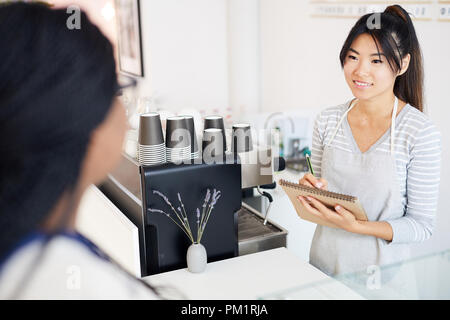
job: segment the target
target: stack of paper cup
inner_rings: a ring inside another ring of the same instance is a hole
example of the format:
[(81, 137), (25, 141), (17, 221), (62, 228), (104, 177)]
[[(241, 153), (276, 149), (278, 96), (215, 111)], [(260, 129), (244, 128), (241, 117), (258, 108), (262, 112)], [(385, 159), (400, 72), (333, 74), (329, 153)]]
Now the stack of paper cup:
[(211, 115), (204, 118), (204, 130), (212, 128), (221, 129), (223, 140), (222, 145), (223, 143), (223, 148), (226, 152), (227, 148), (226, 137), (226, 132), (225, 130), (223, 117), (218, 115)]
[(194, 123), (194, 119), (193, 116), (184, 116), (186, 121), (187, 128), (189, 132), (191, 149), (190, 159), (196, 159), (200, 156), (198, 145), (197, 137)]
[(222, 129), (214, 128), (209, 128), (204, 130), (202, 142), (203, 159), (207, 159), (216, 157), (224, 154), (226, 150), (223, 141), (223, 134)]
[(160, 117), (159, 113), (153, 112), (140, 114), (138, 146), (138, 160), (141, 165), (156, 165), (166, 163), (166, 152)]
[(166, 125), (166, 158), (168, 162), (180, 162), (191, 159), (191, 138), (186, 119), (184, 116), (176, 116), (167, 118)]
[(253, 150), (252, 137), (251, 129), (249, 124), (234, 124), (232, 127), (232, 131), (231, 150), (233, 153), (248, 152)]

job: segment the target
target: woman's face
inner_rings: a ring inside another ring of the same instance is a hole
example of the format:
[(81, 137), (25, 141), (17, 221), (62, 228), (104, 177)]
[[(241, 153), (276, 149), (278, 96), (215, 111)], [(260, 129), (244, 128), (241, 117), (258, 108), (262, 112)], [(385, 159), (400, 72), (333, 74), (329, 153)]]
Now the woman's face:
[(346, 56), (344, 63), (344, 72), (346, 81), (355, 97), (361, 100), (371, 100), (384, 94), (393, 92), (394, 85), (397, 74), (392, 71), (387, 60), (382, 51), (380, 51), (380, 56), (378, 56), (378, 50), (373, 38), (368, 34), (360, 34), (353, 42)]
[(122, 149), (128, 124), (124, 108), (120, 100), (115, 99), (105, 119), (93, 133), (85, 160), (83, 173), (86, 183), (91, 183), (96, 184), (101, 182), (107, 175), (110, 171), (114, 169), (119, 162)]

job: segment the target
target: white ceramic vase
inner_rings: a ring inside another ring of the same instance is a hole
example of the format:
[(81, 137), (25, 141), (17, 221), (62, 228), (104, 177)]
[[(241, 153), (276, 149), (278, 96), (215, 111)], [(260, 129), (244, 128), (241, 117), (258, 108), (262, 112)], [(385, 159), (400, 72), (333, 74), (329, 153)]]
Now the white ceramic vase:
[(192, 272), (193, 273), (200, 273), (204, 271), (206, 267), (207, 263), (207, 255), (205, 247), (200, 243), (194, 243), (189, 246), (189, 247), (187, 251), (187, 263), (188, 271)]

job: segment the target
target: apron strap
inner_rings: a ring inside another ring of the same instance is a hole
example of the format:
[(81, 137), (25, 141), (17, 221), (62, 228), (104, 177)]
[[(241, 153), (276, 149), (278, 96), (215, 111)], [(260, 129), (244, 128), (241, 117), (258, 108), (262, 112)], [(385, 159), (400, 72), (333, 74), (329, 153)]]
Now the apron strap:
[(334, 139), (342, 123), (342, 122), (345, 118), (347, 114), (354, 106), (357, 100), (358, 99), (354, 99), (349, 108), (345, 111), (344, 115), (343, 115), (338, 123), (334, 132), (330, 140), (326, 145), (327, 146), (329, 146)]
[(398, 98), (395, 96), (394, 108), (393, 109), (391, 120), (391, 141), (390, 146), (391, 156), (394, 156), (394, 140), (395, 134), (396, 118), (398, 106)]
[[(398, 98), (394, 95), (395, 99), (394, 104), (394, 106), (391, 118), (391, 131), (390, 152), (393, 157), (394, 154), (394, 147), (395, 127), (396, 117), (398, 106)], [(333, 134), (330, 140), (325, 146), (329, 146), (334, 139), (340, 127), (348, 112), (353, 108), (356, 103), (358, 99), (354, 99), (349, 107), (339, 121)]]

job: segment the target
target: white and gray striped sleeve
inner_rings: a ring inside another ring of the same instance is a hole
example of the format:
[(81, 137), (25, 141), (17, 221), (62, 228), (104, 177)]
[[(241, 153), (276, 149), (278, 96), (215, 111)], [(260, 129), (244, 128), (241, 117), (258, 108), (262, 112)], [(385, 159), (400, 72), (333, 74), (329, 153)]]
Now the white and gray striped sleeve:
[(438, 202), (440, 175), (441, 153), (441, 136), (438, 130), (430, 121), (426, 121), (418, 132), (410, 151), (410, 160), (407, 166), (407, 179), (406, 183), (407, 193), (407, 200), (405, 214), (400, 218), (393, 220), (387, 222), (392, 226), (393, 232), (393, 238), (392, 243), (402, 243), (421, 242), (431, 237), (434, 227)]
[(325, 123), (326, 120), (322, 118), (322, 112), (316, 118), (314, 124), (312, 139), (311, 162), (314, 171), (314, 175), (318, 178), (322, 177), (321, 176), (321, 165), (323, 149), (323, 138), (326, 124)]

